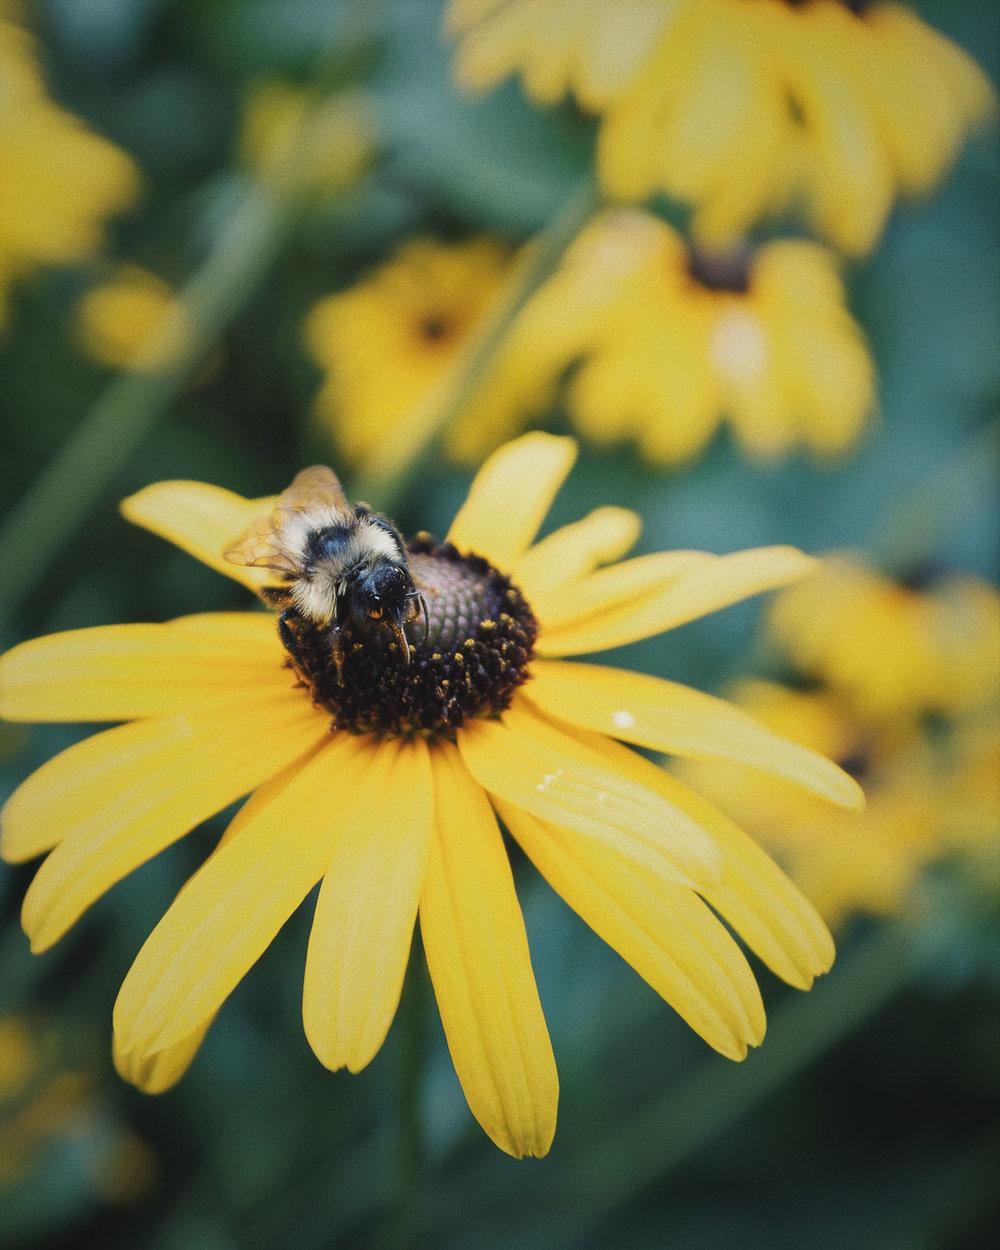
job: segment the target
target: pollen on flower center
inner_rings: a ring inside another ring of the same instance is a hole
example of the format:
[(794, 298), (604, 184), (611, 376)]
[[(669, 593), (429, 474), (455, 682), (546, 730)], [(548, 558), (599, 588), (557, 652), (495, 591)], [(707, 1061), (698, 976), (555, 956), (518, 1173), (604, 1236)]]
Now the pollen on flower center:
[(297, 629), (298, 656), (289, 662), (318, 705), (330, 712), (334, 729), (392, 734), (448, 734), (472, 717), (492, 715), (506, 708), (516, 687), (525, 681), (537, 630), (536, 620), (518, 588), (484, 558), (460, 553), (452, 544), (438, 544), (425, 534), (407, 543), (411, 573), (427, 607), (405, 627), (412, 651), (407, 665), (397, 641), (385, 632), (344, 624), (337, 648), (332, 630), (302, 620)]

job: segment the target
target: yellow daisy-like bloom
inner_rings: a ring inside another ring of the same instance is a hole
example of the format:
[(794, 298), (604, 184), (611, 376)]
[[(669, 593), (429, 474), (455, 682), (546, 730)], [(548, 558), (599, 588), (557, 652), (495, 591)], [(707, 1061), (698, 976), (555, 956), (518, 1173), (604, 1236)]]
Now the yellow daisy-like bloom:
[(611, 195), (637, 201), (662, 190), (694, 206), (693, 233), (707, 244), (726, 245), (763, 217), (801, 201), (813, 227), (847, 253), (862, 254), (875, 246), (896, 196), (927, 192), (952, 164), (967, 133), (993, 117), (997, 103), (990, 83), (969, 55), (899, 4), (775, 0), (451, 0), (445, 25), (459, 40), (455, 63), (459, 83), (474, 90), (489, 89), (510, 74), (520, 73), (529, 96), (547, 106), (572, 92), (583, 108), (601, 115), (597, 162), (604, 185)]
[[(502, 448), (484, 465), (442, 545), (422, 534), (408, 545), (410, 569), (426, 603), (426, 620), (409, 624), (409, 663), (398, 646), (343, 625), (334, 658), (329, 629), (298, 623), (293, 655), (284, 651), (271, 616), (257, 612), (198, 615), (159, 625), (116, 625), (59, 634), (20, 645), (0, 660), (3, 715), (13, 720), (126, 721), (62, 752), (25, 781), (3, 809), (2, 853), (14, 861), (49, 852), (26, 896), (22, 918), (35, 950), (47, 949), (114, 882), (234, 800), (250, 794), (211, 856), (181, 891), (143, 947), (124, 982), (114, 1013), (116, 1063), (122, 1075), (152, 1092), (178, 1080), (225, 999), (313, 887), (321, 882), (306, 960), (302, 1013), (308, 1040), (324, 1065), (358, 1071), (378, 1052), (396, 1010), (418, 911), (426, 956), (453, 1062), (472, 1110), (497, 1145), (514, 1155), (546, 1153), (555, 1128), (557, 1079), (498, 817), (561, 896), (715, 1048), (735, 1059), (763, 1037), (764, 1016), (757, 984), (725, 920), (778, 975), (803, 988), (831, 964), (832, 940), (813, 909), (752, 840), (695, 793), (623, 744), (745, 761), (849, 807), (861, 801), (856, 784), (826, 759), (782, 740), (724, 702), (670, 681), (565, 659), (646, 637), (803, 575), (814, 562), (791, 547), (774, 547), (719, 556), (686, 550), (620, 560), (638, 536), (635, 514), (607, 507), (533, 542), (576, 453), (571, 441), (534, 433)], [(221, 553), (275, 501), (247, 500), (204, 483), (174, 482), (153, 486), (124, 502), (124, 514), (259, 592), (275, 574), (228, 564)]]
[(132, 204), (139, 190), (139, 177), (133, 162), (118, 147), (89, 131), (79, 119), (55, 105), (47, 95), (29, 34), (22, 27), (0, 15), (0, 246), (0, 329), (6, 318), (8, 293), (13, 282), (41, 264), (64, 264), (77, 261), (100, 249), (104, 220)]
[[(317, 416), (343, 454), (356, 463), (365, 463), (401, 436), (402, 427), (435, 415), (434, 404), (423, 405), (460, 355), (476, 325), (509, 276), (513, 259), (510, 249), (490, 237), (449, 244), (422, 238), (406, 244), (399, 254), (354, 287), (320, 301), (309, 314), (305, 329), (309, 352), (327, 375), (314, 403)], [(465, 463), (475, 462), (518, 429), (527, 414), (545, 408), (554, 388), (550, 372), (540, 365), (540, 343), (516, 328), (471, 404), (447, 434), (446, 452)]]
[(761, 681), (745, 681), (729, 692), (737, 704), (773, 731), (837, 759), (860, 775), (869, 802), (864, 813), (834, 810), (778, 779), (762, 783), (761, 773), (732, 762), (680, 761), (673, 766), (676, 774), (726, 812), (777, 857), (835, 930), (858, 912), (894, 917), (916, 905), (923, 870), (953, 850), (975, 865), (979, 884), (996, 880), (996, 841), (1000, 823), (1000, 729), (994, 712), (988, 720), (949, 725), (946, 744), (920, 730), (911, 722), (873, 725), (828, 690), (804, 692)]
[(328, 97), (317, 104), (306, 92), (281, 80), (262, 79), (252, 83), (245, 97), (239, 144), (240, 164), (282, 187), (293, 187), (319, 195), (333, 195), (345, 189), (363, 173), (371, 160), (375, 128), (371, 106), (359, 93), (346, 92)]
[(841, 454), (857, 441), (874, 403), (874, 369), (862, 333), (845, 308), (843, 287), (833, 255), (820, 245), (805, 241), (774, 241), (751, 255), (693, 255), (671, 226), (635, 209), (603, 212), (578, 236), (559, 268), (525, 310), (523, 332), (545, 341), (552, 356), (585, 358), (569, 387), (567, 406), (579, 431), (598, 443), (634, 438), (647, 459), (660, 466), (682, 462), (699, 453), (725, 419), (741, 447), (752, 456), (770, 460), (801, 444), (823, 457)]
[[(129, 264), (120, 265), (112, 277), (90, 289), (80, 300), (77, 310), (76, 335), (82, 349), (98, 363), (113, 368), (152, 367), (168, 360), (181, 341), (184, 323), (184, 311), (167, 284), (145, 269)], [(154, 353), (149, 346), (154, 333), (158, 335), (159, 347)]]
[(875, 721), (934, 713), (953, 715), (994, 704), (1000, 696), (1000, 594), (987, 581), (966, 573), (942, 575), (923, 590), (908, 587), (878, 573), (861, 555), (845, 553), (824, 560), (817, 574), (777, 598), (769, 614), (768, 630), (801, 672), (822, 681), (851, 701), (865, 719)]

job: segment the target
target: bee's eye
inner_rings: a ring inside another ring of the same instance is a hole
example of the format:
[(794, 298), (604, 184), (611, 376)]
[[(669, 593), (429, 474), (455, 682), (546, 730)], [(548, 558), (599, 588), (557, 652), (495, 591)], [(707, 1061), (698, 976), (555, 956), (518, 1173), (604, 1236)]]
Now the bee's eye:
[(383, 617), (383, 610), (379, 605), (374, 607), (370, 608), (368, 614), (371, 619), (378, 620)]

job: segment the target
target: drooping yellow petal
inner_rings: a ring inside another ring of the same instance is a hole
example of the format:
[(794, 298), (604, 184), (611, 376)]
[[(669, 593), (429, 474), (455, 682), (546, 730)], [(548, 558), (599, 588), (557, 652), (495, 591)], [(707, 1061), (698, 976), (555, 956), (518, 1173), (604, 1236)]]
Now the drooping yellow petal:
[(176, 714), (210, 702), (231, 698), (237, 691), (286, 690), (290, 685), (272, 616), (246, 612), (187, 617), (165, 624), (124, 624), (69, 631), (27, 641), (0, 657), (0, 715), (8, 721), (109, 721)]
[(164, 481), (150, 485), (122, 501), (121, 510), (126, 519), (168, 540), (217, 571), (254, 590), (274, 581), (274, 574), (265, 569), (236, 566), (224, 560), (222, 553), (258, 515), (267, 511), (275, 503), (275, 496), (252, 500), (211, 484), (194, 481)]
[(132, 870), (300, 756), (316, 747), (328, 733), (326, 722), (297, 690), (280, 697), (242, 698), (236, 703), (160, 720), (133, 722), (83, 741), (54, 758), (29, 777), (12, 796), (3, 811), (2, 847), (7, 858), (22, 859), (56, 845), (35, 876), (25, 898), (21, 919), (36, 952), (55, 942), (96, 899)]
[(610, 741), (606, 748), (620, 772), (642, 783), (687, 812), (707, 832), (723, 852), (722, 883), (698, 890), (705, 899), (776, 974), (799, 988), (808, 988), (814, 977), (828, 969), (835, 953), (829, 931), (812, 905), (761, 848), (711, 804), (668, 773), (621, 745)]
[(474, 479), (465, 502), (451, 525), (447, 537), (460, 551), (480, 554), (502, 570), (509, 568), (532, 542), (557, 492), (576, 458), (576, 445), (572, 440), (534, 431), (502, 447), (487, 460)]
[(500, 721), (475, 721), (458, 732), (458, 743), (463, 759), (473, 776), (491, 794), (524, 809), (536, 817), (575, 830), (617, 850), (621, 856), (654, 868), (681, 885), (706, 885), (718, 879), (718, 860), (715, 848), (703, 829), (673, 804), (661, 802), (657, 794), (608, 765), (599, 748), (586, 750), (577, 738), (547, 722), (524, 701), (516, 698)]
[(494, 1142), (514, 1157), (546, 1155), (555, 1130), (558, 1095), (558, 1077), (533, 974), (524, 926), (508, 860), (496, 821), (482, 788), (472, 779), (454, 748), (441, 742), (432, 755), (435, 785), (435, 825), (420, 902), (421, 932), (428, 965), (452, 1059), (472, 1112)]
[(129, 1050), (124, 1049), (117, 1034), (113, 1036), (113, 1060), (117, 1071), (122, 1078), (149, 1094), (158, 1094), (166, 1091), (176, 1084), (186, 1072), (194, 1058), (210, 1026), (211, 1020), (180, 1041), (152, 1054), (143, 1054), (133, 1049)]
[(180, 1043), (205, 1026), (324, 872), (343, 822), (339, 796), (350, 792), (358, 760), (358, 740), (349, 735), (335, 735), (298, 770), (276, 778), (255, 795), (255, 817), (216, 850), (182, 890), (145, 943), (125, 979), (114, 1010), (114, 1028), (121, 1052), (134, 1055), (132, 1065), (143, 1065), (153, 1054)]
[(433, 822), (433, 792), (428, 747), (422, 739), (376, 741), (369, 739), (355, 745), (356, 758), (346, 779), (351, 791), (343, 796), (342, 817), (321, 888), (308, 946), (303, 995), (303, 1019), (307, 1038), (318, 1058), (328, 1067), (358, 1071), (372, 1059), (382, 1044), (398, 1005), (411, 944)]
[(569, 582), (590, 572), (600, 564), (619, 559), (632, 547), (639, 536), (641, 521), (634, 512), (616, 507), (604, 507), (593, 511), (581, 521), (561, 527), (532, 547), (516, 560), (511, 571), (514, 580), (531, 603), (536, 593), (554, 593)]
[(731, 703), (677, 683), (644, 674), (601, 666), (536, 660), (532, 665), (532, 679), (524, 688), (523, 695), (547, 714), (627, 742), (676, 755), (737, 760), (789, 780), (841, 806), (861, 808), (865, 797), (854, 780), (822, 755), (777, 736)]
[(672, 1006), (685, 1021), (718, 1051), (733, 1059), (743, 1059), (748, 1045), (760, 1044), (765, 1026), (763, 1009), (757, 984), (738, 946), (706, 905), (692, 892), (587, 837), (538, 820), (514, 806), (498, 800), (497, 809), (511, 833), (556, 892)]
[[(597, 651), (624, 644), (662, 632), (766, 590), (786, 585), (816, 568), (816, 560), (793, 548), (781, 545), (733, 553), (693, 564), (690, 573), (679, 577), (667, 588), (578, 621), (554, 626), (546, 621), (536, 649), (541, 655), (562, 656)], [(599, 570), (592, 578), (599, 578), (604, 570)]]

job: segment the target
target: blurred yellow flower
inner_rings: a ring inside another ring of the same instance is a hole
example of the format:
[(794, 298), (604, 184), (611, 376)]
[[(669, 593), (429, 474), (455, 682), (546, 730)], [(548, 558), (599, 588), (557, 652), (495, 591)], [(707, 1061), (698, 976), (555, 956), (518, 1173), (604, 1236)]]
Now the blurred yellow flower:
[[(559, 894), (717, 1050), (737, 1060), (764, 1035), (763, 1007), (753, 974), (726, 923), (783, 979), (806, 988), (834, 957), (830, 936), (807, 901), (749, 838), (697, 795), (622, 743), (677, 753), (748, 761), (847, 807), (861, 802), (857, 786), (828, 760), (771, 734), (721, 700), (651, 676), (565, 659), (645, 638), (805, 574), (814, 562), (793, 548), (774, 547), (719, 556), (685, 550), (621, 560), (638, 536), (638, 517), (623, 509), (601, 508), (535, 543), (537, 531), (576, 454), (572, 441), (534, 433), (502, 448), (480, 469), (443, 545), (423, 534), (408, 545), (411, 572), (426, 601), (426, 621), (410, 625), (409, 664), (401, 663), (398, 643), (344, 621), (334, 656), (327, 629), (300, 617), (280, 635), (271, 616), (259, 612), (206, 614), (159, 625), (113, 625), (49, 636), (18, 646), (0, 661), (3, 715), (13, 720), (125, 721), (58, 754), (22, 784), (2, 811), (2, 851), (14, 861), (49, 852), (28, 891), (21, 919), (36, 951), (47, 949), (115, 882), (212, 815), (250, 793), (213, 854), (185, 886), (146, 942), (124, 982), (115, 1010), (115, 1058), (121, 1073), (150, 1092), (179, 1080), (221, 1005), (308, 893), (321, 882), (306, 960), (302, 1017), (309, 1042), (325, 1066), (358, 1071), (378, 1052), (396, 1010), (417, 917), (449, 1048), (471, 1109), (492, 1139), (511, 1155), (546, 1153), (556, 1125), (557, 1076), (498, 817)], [(200, 482), (153, 485), (125, 502), (125, 514), (257, 592), (279, 579), (265, 568), (228, 564), (221, 555), (247, 526), (269, 515), (275, 500), (248, 500)]]
[(815, 574), (775, 600), (768, 617), (768, 629), (802, 674), (820, 680), (849, 701), (867, 721), (937, 713), (952, 715), (995, 704), (1000, 694), (1000, 593), (983, 579), (964, 573), (943, 574), (921, 590), (905, 586), (879, 573), (858, 554), (845, 553), (825, 559)]
[(723, 421), (727, 422), (745, 453), (768, 461), (801, 445), (824, 457), (843, 453), (857, 441), (874, 403), (874, 368), (862, 333), (845, 307), (843, 286), (832, 254), (808, 241), (773, 241), (749, 256), (741, 252), (709, 256), (692, 253), (671, 226), (635, 209), (601, 213), (576, 239), (559, 268), (524, 310), (522, 332), (546, 343), (548, 352), (564, 362), (584, 358), (568, 389), (568, 409), (579, 432), (599, 443), (633, 438), (649, 461), (663, 466), (688, 460), (702, 450)]
[[(81, 298), (77, 310), (76, 335), (82, 349), (98, 363), (113, 368), (149, 367), (170, 357), (177, 344), (177, 323), (183, 320), (183, 311), (169, 286), (147, 270), (130, 264), (124, 264), (118, 267), (113, 277), (92, 288)], [(159, 340), (158, 350), (152, 351), (151, 341), (155, 332)]]
[(835, 811), (781, 781), (767, 778), (753, 768), (729, 762), (685, 760), (673, 764), (676, 775), (708, 798), (772, 852), (835, 930), (857, 912), (890, 917), (919, 907), (921, 875), (932, 864), (956, 850), (972, 865), (976, 887), (984, 893), (997, 881), (997, 840), (1000, 835), (1000, 727), (994, 706), (989, 717), (973, 722), (963, 719), (928, 733), (911, 720), (870, 724), (830, 690), (797, 691), (764, 681), (744, 681), (729, 691), (729, 698), (774, 732), (837, 759), (861, 779), (869, 803), (864, 813)]
[(100, 249), (105, 219), (131, 205), (141, 185), (135, 165), (118, 147), (89, 131), (78, 118), (57, 106), (47, 95), (30, 35), (20, 26), (0, 15), (0, 276), (0, 330), (5, 322), (10, 285), (40, 265), (73, 263)]
[(117, 1120), (110, 1106), (102, 1105), (94, 1074), (80, 1068), (80, 1037), (59, 1027), (55, 1022), (23, 1013), (0, 1014), (0, 1195), (18, 1185), (31, 1184), (33, 1175), (46, 1165), (47, 1153), (71, 1141), (78, 1141), (89, 1187), (110, 1202), (131, 1202), (147, 1192), (155, 1174), (155, 1162), (147, 1145)]
[[(397, 437), (402, 424), (434, 419), (433, 405), (424, 405), (454, 365), (477, 324), (502, 289), (514, 263), (510, 249), (493, 238), (476, 238), (458, 243), (416, 239), (354, 287), (321, 300), (308, 315), (304, 335), (311, 355), (326, 375), (315, 402), (316, 415), (343, 455), (358, 465), (373, 456), (385, 442)], [(473, 401), (447, 434), (445, 450), (451, 457), (467, 463), (477, 461), (520, 427), (529, 414), (545, 408), (555, 387), (551, 371), (543, 365), (543, 344), (516, 325)]]
[(240, 164), (286, 189), (295, 189), (320, 195), (333, 195), (343, 190), (363, 174), (370, 161), (375, 137), (374, 113), (368, 101), (359, 92), (344, 92), (316, 99), (308, 92), (280, 79), (258, 79), (246, 92), (239, 143)]
[(458, 81), (469, 89), (484, 90), (519, 72), (530, 97), (547, 106), (571, 92), (584, 109), (601, 114), (597, 166), (610, 195), (634, 201), (664, 191), (693, 207), (692, 233), (705, 245), (728, 246), (761, 218), (800, 205), (814, 229), (847, 253), (861, 254), (875, 246), (896, 196), (927, 192), (951, 166), (968, 132), (993, 118), (997, 101), (989, 81), (968, 55), (898, 3), (851, 4), (825, 0), (453, 0), (447, 11), (446, 27), (459, 41), (455, 61)]

